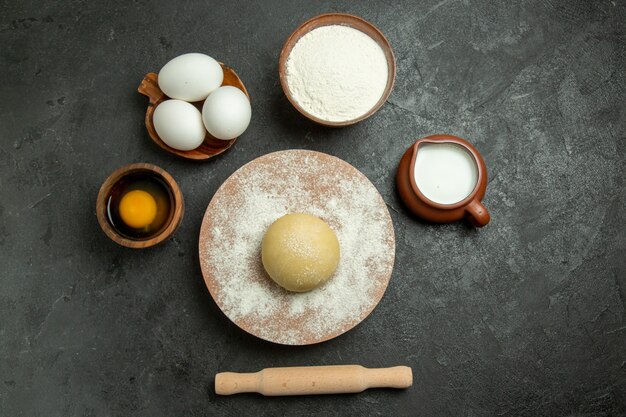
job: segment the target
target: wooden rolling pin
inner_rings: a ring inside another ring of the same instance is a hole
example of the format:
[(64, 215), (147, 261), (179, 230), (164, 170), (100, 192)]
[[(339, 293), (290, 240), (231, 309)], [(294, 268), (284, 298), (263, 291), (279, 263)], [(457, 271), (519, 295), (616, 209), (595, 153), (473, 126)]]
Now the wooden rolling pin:
[(255, 373), (240, 373), (228, 372), (218, 373), (215, 378), (215, 393), (221, 395), (230, 395), (240, 393), (255, 392), (268, 396), (307, 395), (323, 394), (356, 393), (361, 392), (369, 388), (406, 388), (412, 386), (412, 369), (406, 366), (400, 366), (385, 368), (369, 369), (359, 365), (336, 365), (330, 366), (267, 368)]

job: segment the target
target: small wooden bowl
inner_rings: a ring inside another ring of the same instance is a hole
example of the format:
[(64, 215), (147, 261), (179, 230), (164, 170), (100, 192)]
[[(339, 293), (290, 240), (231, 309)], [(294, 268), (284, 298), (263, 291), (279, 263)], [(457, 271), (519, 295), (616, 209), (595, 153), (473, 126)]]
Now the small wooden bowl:
[[(279, 76), (281, 85), (285, 95), (292, 105), (305, 117), (321, 125), (332, 127), (341, 127), (351, 125), (359, 122), (373, 115), (385, 102), (388, 98), (393, 88), (396, 75), (396, 69), (395, 58), (391, 46), (386, 38), (379, 29), (369, 22), (359, 17), (349, 14), (333, 13), (319, 15), (310, 19), (297, 28), (289, 37), (283, 47), (279, 59)], [(339, 25), (348, 26), (364, 33), (374, 40), (382, 49), (386, 57), (388, 68), (388, 75), (387, 84), (383, 93), (376, 105), (366, 113), (359, 117), (351, 120), (338, 122), (328, 121), (317, 117), (309, 113), (300, 106), (292, 96), (287, 82), (286, 69), (286, 64), (289, 56), (293, 48), (300, 38), (309, 32), (317, 28), (332, 25)]]
[[(184, 213), (184, 203), (182, 194), (178, 185), (171, 175), (164, 170), (154, 165), (146, 163), (135, 163), (120, 168), (113, 172), (105, 181), (102, 185), (99, 191), (96, 204), (96, 212), (99, 223), (102, 229), (109, 238), (115, 242), (125, 247), (141, 249), (153, 246), (161, 242), (171, 236), (181, 223)], [(165, 228), (158, 234), (147, 239), (131, 239), (119, 234), (109, 221), (109, 217), (107, 213), (107, 201), (113, 186), (124, 177), (130, 174), (137, 173), (142, 171), (151, 173), (156, 175), (165, 182), (173, 197), (172, 209)]]
[[(158, 86), (158, 75), (152, 72), (145, 75), (137, 91), (149, 98), (149, 104), (146, 112), (145, 121), (146, 127), (150, 137), (161, 148), (171, 153), (187, 159), (196, 160), (204, 160), (209, 159), (224, 152), (228, 149), (233, 146), (237, 138), (229, 140), (222, 140), (215, 138), (207, 132), (203, 142), (198, 148), (188, 151), (178, 150), (170, 147), (161, 140), (156, 131), (153, 122), (153, 114), (156, 107), (163, 101), (169, 99)], [(250, 99), (249, 95), (241, 80), (233, 69), (221, 63), (224, 74), (224, 78), (222, 86), (233, 86), (241, 90)], [(191, 103), (201, 111), (204, 101)]]

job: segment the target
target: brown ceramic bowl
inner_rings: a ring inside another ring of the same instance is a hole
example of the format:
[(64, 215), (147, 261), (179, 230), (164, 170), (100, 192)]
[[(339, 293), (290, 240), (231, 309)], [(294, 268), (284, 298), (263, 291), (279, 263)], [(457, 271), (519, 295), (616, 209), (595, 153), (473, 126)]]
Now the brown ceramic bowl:
[[(194, 160), (204, 160), (209, 159), (224, 152), (228, 149), (233, 146), (237, 138), (229, 140), (221, 140), (213, 137), (207, 132), (203, 142), (198, 148), (187, 151), (178, 150), (170, 147), (161, 140), (154, 127), (153, 120), (153, 114), (156, 107), (163, 101), (169, 99), (158, 86), (158, 75), (155, 73), (148, 73), (144, 78), (138, 88), (138, 92), (149, 98), (149, 103), (145, 117), (145, 124), (150, 137), (159, 147), (171, 153), (184, 158)], [(224, 74), (224, 78), (222, 86), (233, 86), (241, 90), (250, 99), (249, 95), (243, 83), (233, 69), (221, 63)], [(203, 101), (191, 103), (202, 112)]]
[[(487, 182), (487, 173), (486, 166), (482, 157), (475, 147), (465, 140), (461, 138), (449, 135), (433, 135), (418, 140), (406, 151), (400, 162), (396, 177), (396, 183), (400, 197), (412, 213), (428, 221), (439, 223), (447, 223), (467, 218), (471, 224), (477, 227), (484, 227), (490, 220), (490, 214), (481, 202), (486, 190)], [(474, 159), (478, 170), (478, 178), (475, 188), (465, 199), (453, 204), (442, 204), (434, 202), (423, 195), (417, 186), (413, 175), (418, 148), (425, 143), (450, 143), (462, 146)]]
[[(113, 172), (105, 181), (102, 185), (98, 194), (96, 205), (96, 212), (99, 224), (104, 232), (110, 239), (119, 244), (126, 247), (139, 249), (153, 246), (163, 241), (172, 235), (181, 223), (184, 213), (184, 203), (181, 191), (178, 185), (171, 175), (164, 170), (154, 165), (146, 163), (135, 163), (120, 168)], [(109, 220), (107, 212), (108, 199), (114, 185), (118, 183), (121, 179), (128, 175), (141, 172), (147, 172), (157, 176), (165, 183), (171, 193), (173, 200), (172, 210), (164, 228), (157, 234), (145, 239), (132, 239), (122, 235), (115, 229)]]
[[(350, 14), (334, 13), (320, 15), (312, 18), (305, 22), (300, 26), (289, 36), (282, 49), (279, 60), (279, 75), (282, 88), (287, 98), (294, 107), (305, 117), (319, 124), (332, 127), (339, 127), (351, 125), (359, 122), (371, 116), (382, 106), (389, 96), (393, 88), (396, 74), (396, 67), (394, 55), (391, 47), (388, 41), (379, 29), (369, 22), (359, 17)], [(375, 106), (362, 116), (348, 121), (336, 122), (324, 120), (310, 114), (299, 105), (292, 96), (287, 82), (286, 71), (286, 63), (291, 51), (300, 38), (309, 32), (317, 28), (332, 25), (339, 25), (348, 26), (358, 30), (364, 33), (374, 40), (382, 49), (386, 57), (388, 68), (388, 75), (387, 84), (383, 94)]]

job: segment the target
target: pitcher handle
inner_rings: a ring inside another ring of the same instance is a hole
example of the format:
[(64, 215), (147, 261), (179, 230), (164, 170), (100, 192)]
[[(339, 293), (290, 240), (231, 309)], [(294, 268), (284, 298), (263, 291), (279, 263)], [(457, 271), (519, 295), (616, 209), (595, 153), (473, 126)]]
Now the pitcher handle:
[(470, 223), (476, 227), (482, 227), (489, 223), (490, 219), (490, 215), (486, 208), (479, 200), (475, 199), (470, 202), (466, 208), (467, 213)]

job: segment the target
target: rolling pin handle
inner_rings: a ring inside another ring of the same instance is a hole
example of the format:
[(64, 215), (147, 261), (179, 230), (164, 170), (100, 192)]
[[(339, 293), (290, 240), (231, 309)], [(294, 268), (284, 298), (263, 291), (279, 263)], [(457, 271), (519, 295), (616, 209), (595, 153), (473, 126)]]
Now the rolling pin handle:
[(407, 388), (411, 386), (413, 382), (412, 369), (406, 366), (395, 366), (397, 367), (383, 368), (375, 368), (371, 369), (365, 368), (367, 377), (368, 387), (389, 388)]
[(230, 395), (239, 393), (260, 392), (260, 372), (252, 373), (246, 373), (224, 372), (222, 373), (218, 373), (215, 378), (215, 393), (221, 395)]

